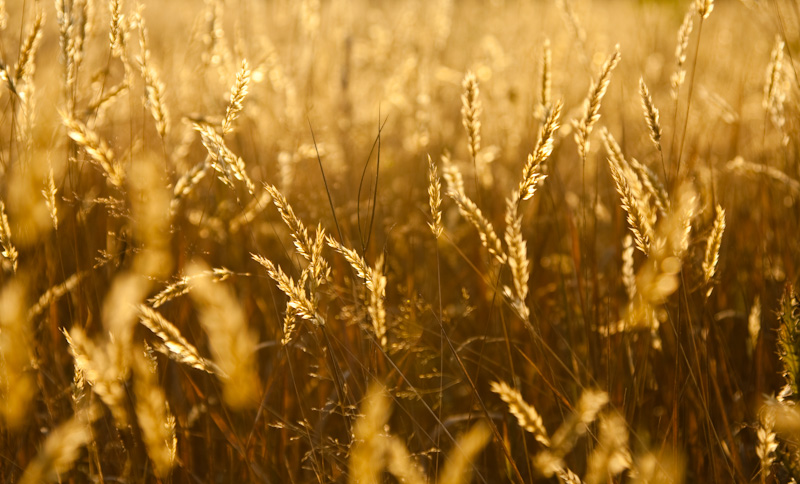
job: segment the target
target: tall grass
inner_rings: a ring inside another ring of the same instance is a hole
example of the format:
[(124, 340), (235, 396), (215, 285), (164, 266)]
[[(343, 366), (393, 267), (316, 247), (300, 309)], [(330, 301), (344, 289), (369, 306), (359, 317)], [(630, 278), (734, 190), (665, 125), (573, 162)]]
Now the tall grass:
[(800, 305), (795, 290), (800, 268), (800, 186), (797, 48), (800, 43), (800, 11), (788, 0), (642, 2), (566, 0), (507, 1), (181, 0), (165, 2), (0, 0), (0, 482), (479, 482), (786, 482), (799, 478)]

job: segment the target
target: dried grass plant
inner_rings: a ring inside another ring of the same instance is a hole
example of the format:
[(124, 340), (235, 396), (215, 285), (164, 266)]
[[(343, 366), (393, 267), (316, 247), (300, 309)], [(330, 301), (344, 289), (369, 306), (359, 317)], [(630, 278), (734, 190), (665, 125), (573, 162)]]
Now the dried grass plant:
[(800, 167), (800, 89), (796, 78), (800, 15), (790, 0), (714, 2), (710, 0), (503, 2), (236, 1), (175, 1), (0, 0), (0, 317), (0, 482), (240, 482), (575, 483), (788, 482), (800, 480), (800, 303), (794, 289), (800, 274)]

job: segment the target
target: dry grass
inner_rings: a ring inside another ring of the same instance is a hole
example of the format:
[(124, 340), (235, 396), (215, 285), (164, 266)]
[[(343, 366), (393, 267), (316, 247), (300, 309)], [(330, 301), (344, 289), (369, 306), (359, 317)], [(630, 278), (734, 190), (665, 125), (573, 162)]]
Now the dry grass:
[(789, 482), (800, 479), (800, 301), (794, 289), (800, 275), (800, 83), (797, 76), (800, 15), (790, 0), (508, 1), (194, 1), (0, 1), (0, 482), (539, 483)]

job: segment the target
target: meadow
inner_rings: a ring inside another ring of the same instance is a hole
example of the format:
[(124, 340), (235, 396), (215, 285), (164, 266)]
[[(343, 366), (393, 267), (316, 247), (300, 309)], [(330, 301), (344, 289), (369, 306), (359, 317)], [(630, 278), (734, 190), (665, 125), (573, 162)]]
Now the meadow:
[(140, 0), (0, 0), (0, 482), (326, 483), (567, 483), (796, 482), (800, 477), (800, 305), (795, 289), (800, 269), (800, 79), (794, 59), (800, 52), (800, 8), (792, 0), (402, 0)]

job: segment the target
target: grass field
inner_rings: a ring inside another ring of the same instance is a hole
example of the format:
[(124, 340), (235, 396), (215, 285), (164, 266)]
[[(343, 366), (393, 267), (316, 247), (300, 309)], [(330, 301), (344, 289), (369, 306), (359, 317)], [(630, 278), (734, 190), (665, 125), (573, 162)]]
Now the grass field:
[(800, 305), (793, 286), (800, 275), (800, 77), (800, 8), (792, 0), (498, 0), (432, 1), (256, 0), (0, 0), (0, 482), (329, 483), (566, 483), (793, 482), (800, 477)]

